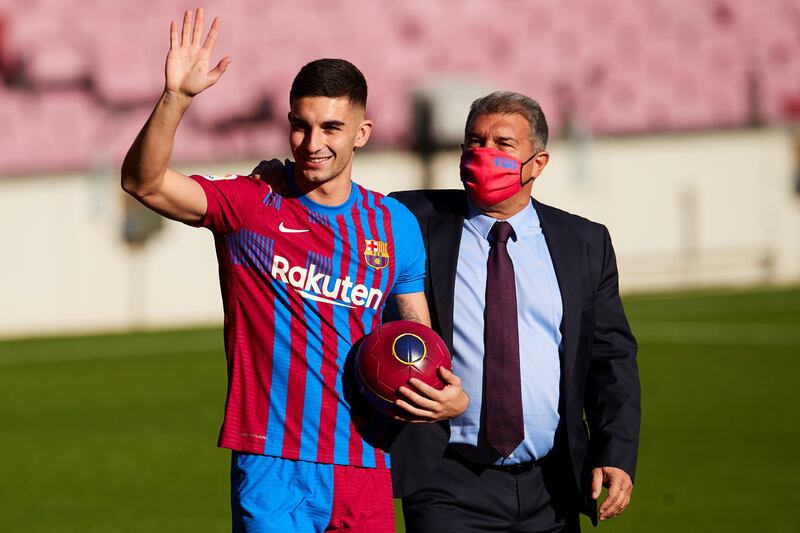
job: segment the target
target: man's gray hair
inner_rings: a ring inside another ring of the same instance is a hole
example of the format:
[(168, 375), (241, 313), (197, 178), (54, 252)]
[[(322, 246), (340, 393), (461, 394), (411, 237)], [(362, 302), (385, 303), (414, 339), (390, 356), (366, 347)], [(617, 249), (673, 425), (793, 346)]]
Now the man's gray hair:
[(508, 91), (497, 91), (477, 99), (471, 104), (465, 127), (465, 138), (472, 123), (476, 116), (491, 114), (517, 114), (526, 119), (530, 127), (530, 133), (529, 138), (535, 153), (545, 150), (547, 145), (549, 131), (545, 116), (538, 102), (529, 97), (519, 93)]

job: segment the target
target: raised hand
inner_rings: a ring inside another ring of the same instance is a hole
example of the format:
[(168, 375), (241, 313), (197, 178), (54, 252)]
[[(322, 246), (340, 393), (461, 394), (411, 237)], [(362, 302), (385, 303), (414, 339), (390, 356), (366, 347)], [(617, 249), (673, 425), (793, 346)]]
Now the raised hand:
[(220, 24), (220, 19), (216, 16), (205, 40), (201, 45), (204, 15), (202, 8), (197, 8), (193, 24), (191, 11), (186, 11), (184, 15), (181, 35), (178, 34), (176, 21), (172, 21), (170, 27), (170, 49), (167, 57), (165, 71), (166, 81), (164, 90), (181, 96), (192, 97), (214, 84), (224, 72), (231, 61), (231, 57), (224, 57), (214, 68), (210, 68), (210, 58), (213, 50)]

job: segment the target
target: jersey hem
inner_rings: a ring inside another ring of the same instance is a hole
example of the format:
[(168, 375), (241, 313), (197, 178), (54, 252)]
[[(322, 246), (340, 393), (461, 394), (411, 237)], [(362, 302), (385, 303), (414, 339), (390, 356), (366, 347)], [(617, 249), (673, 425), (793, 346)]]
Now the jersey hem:
[(219, 448), (228, 449), (235, 452), (248, 453), (290, 460), (321, 464), (327, 464), (341, 466), (345, 466), (374, 469), (386, 470), (390, 469), (390, 465), (383, 466), (379, 465), (371, 465), (355, 464), (348, 462), (336, 461), (334, 456), (323, 455), (314, 460), (306, 458), (300, 457), (299, 450), (293, 451), (289, 450), (290, 453), (283, 453), (279, 454), (267, 453), (263, 450), (263, 443), (253, 443), (243, 442), (238, 445), (222, 443), (217, 444)]

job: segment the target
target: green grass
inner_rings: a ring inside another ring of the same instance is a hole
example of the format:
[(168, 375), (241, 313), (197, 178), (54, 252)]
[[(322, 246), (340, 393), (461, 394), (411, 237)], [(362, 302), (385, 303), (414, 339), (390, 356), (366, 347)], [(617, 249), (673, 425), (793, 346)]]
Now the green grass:
[(633, 328), (640, 340), (639, 363), (643, 394), (643, 421), (638, 472), (633, 500), (629, 510), (612, 525), (615, 531), (668, 531), (729, 532), (800, 531), (800, 522), (795, 507), (800, 500), (799, 477), (800, 424), (796, 411), (800, 396), (797, 380), (800, 373), (800, 289), (729, 293), (717, 292), (627, 298), (626, 306)]
[[(0, 532), (208, 532), (229, 530), (228, 487), (228, 452), (214, 448), (224, 400), (225, 368), (220, 330), (201, 330), (90, 337), (0, 341)], [(795, 505), (800, 501), (800, 422), (796, 412), (800, 397), (800, 289), (634, 296), (626, 299), (626, 308), (641, 345), (639, 360), (643, 389), (643, 430), (636, 486), (629, 511), (600, 528), (620, 532), (727, 531), (800, 531)]]

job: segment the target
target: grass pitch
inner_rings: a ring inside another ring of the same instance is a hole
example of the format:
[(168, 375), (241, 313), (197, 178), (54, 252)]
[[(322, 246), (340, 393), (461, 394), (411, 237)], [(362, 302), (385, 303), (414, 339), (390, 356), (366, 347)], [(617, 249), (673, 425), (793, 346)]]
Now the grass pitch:
[[(224, 400), (225, 367), (220, 330), (199, 330), (70, 338), (51, 338), (0, 342), (0, 532), (212, 532), (229, 530), (228, 485), (229, 453), (214, 448)], [(800, 392), (796, 383), (800, 370), (800, 289), (737, 292), (713, 292), (627, 297), (625, 306), (640, 344), (639, 363), (643, 389), (643, 427), (638, 474), (632, 503), (625, 515), (599, 526), (603, 529), (624, 532), (730, 532), (800, 531), (796, 506), (800, 498), (800, 420), (796, 413)]]

